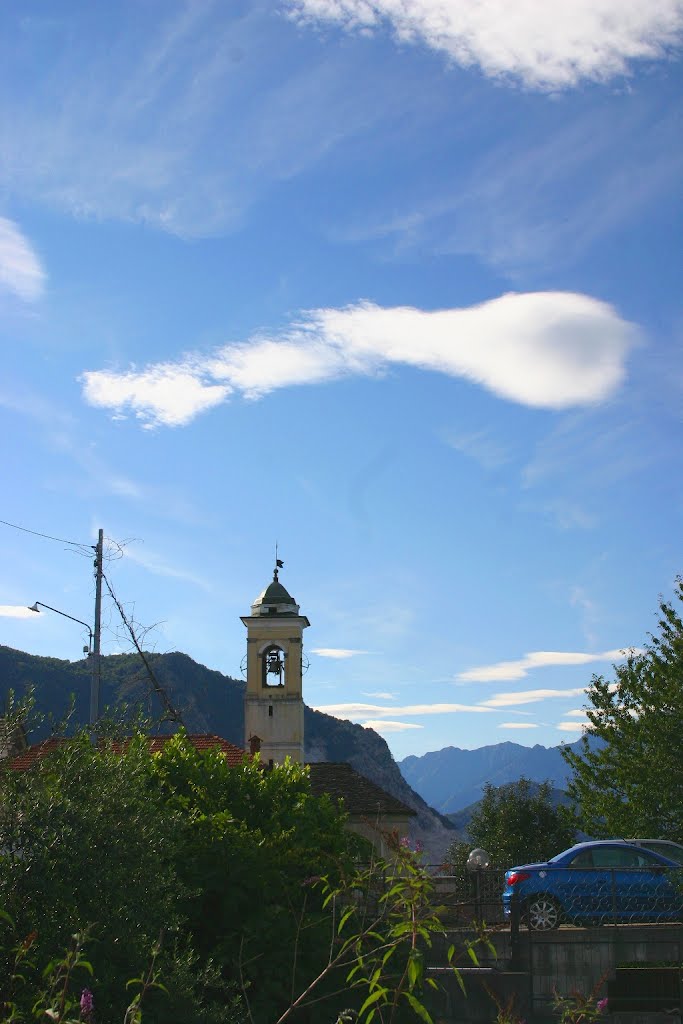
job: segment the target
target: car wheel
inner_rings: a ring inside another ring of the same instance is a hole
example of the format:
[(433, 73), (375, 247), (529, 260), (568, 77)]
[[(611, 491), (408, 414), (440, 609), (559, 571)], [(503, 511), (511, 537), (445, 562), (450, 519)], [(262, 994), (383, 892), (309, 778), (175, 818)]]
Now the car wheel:
[(530, 899), (526, 904), (524, 910), (524, 919), (531, 930), (543, 931), (557, 928), (562, 920), (562, 909), (560, 904), (552, 897), (545, 895), (539, 895)]

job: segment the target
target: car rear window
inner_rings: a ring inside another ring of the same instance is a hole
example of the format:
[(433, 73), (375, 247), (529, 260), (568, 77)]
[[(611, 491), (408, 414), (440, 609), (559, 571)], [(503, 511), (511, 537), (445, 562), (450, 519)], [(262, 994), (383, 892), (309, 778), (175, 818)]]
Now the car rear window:
[(673, 843), (648, 841), (643, 841), (638, 844), (644, 848), (669, 858), (679, 863), (683, 864), (683, 848), (677, 844)]

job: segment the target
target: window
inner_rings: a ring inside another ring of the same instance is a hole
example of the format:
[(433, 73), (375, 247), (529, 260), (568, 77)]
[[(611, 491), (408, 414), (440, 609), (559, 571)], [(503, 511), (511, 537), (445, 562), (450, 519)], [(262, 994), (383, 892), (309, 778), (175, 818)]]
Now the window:
[(653, 862), (643, 853), (633, 850), (616, 847), (601, 847), (593, 850), (593, 860), (595, 867), (606, 868), (629, 868), (651, 866)]
[(588, 850), (584, 850), (577, 855), (570, 863), (571, 868), (593, 868), (593, 860), (592, 851)]
[(268, 713), (269, 717), (273, 717), (273, 705), (269, 705)]

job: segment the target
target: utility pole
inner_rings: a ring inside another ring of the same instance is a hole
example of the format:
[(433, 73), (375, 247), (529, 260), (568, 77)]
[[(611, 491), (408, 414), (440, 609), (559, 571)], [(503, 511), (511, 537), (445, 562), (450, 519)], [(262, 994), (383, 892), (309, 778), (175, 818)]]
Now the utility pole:
[(98, 534), (98, 543), (92, 547), (95, 552), (94, 566), (95, 570), (95, 613), (92, 660), (92, 673), (90, 703), (90, 723), (91, 727), (95, 725), (99, 717), (100, 711), (101, 668), (100, 652), (101, 648), (101, 609), (103, 566), (103, 529), (100, 528)]

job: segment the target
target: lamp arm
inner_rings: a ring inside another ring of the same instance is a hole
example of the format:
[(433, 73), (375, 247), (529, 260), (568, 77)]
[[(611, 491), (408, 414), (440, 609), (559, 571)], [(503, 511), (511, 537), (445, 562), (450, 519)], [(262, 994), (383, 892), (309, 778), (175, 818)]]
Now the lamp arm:
[(37, 606), (43, 607), (84, 626), (88, 629), (91, 642), (94, 635), (89, 624), (57, 609), (42, 602), (36, 601), (34, 605), (30, 610), (38, 610)]

